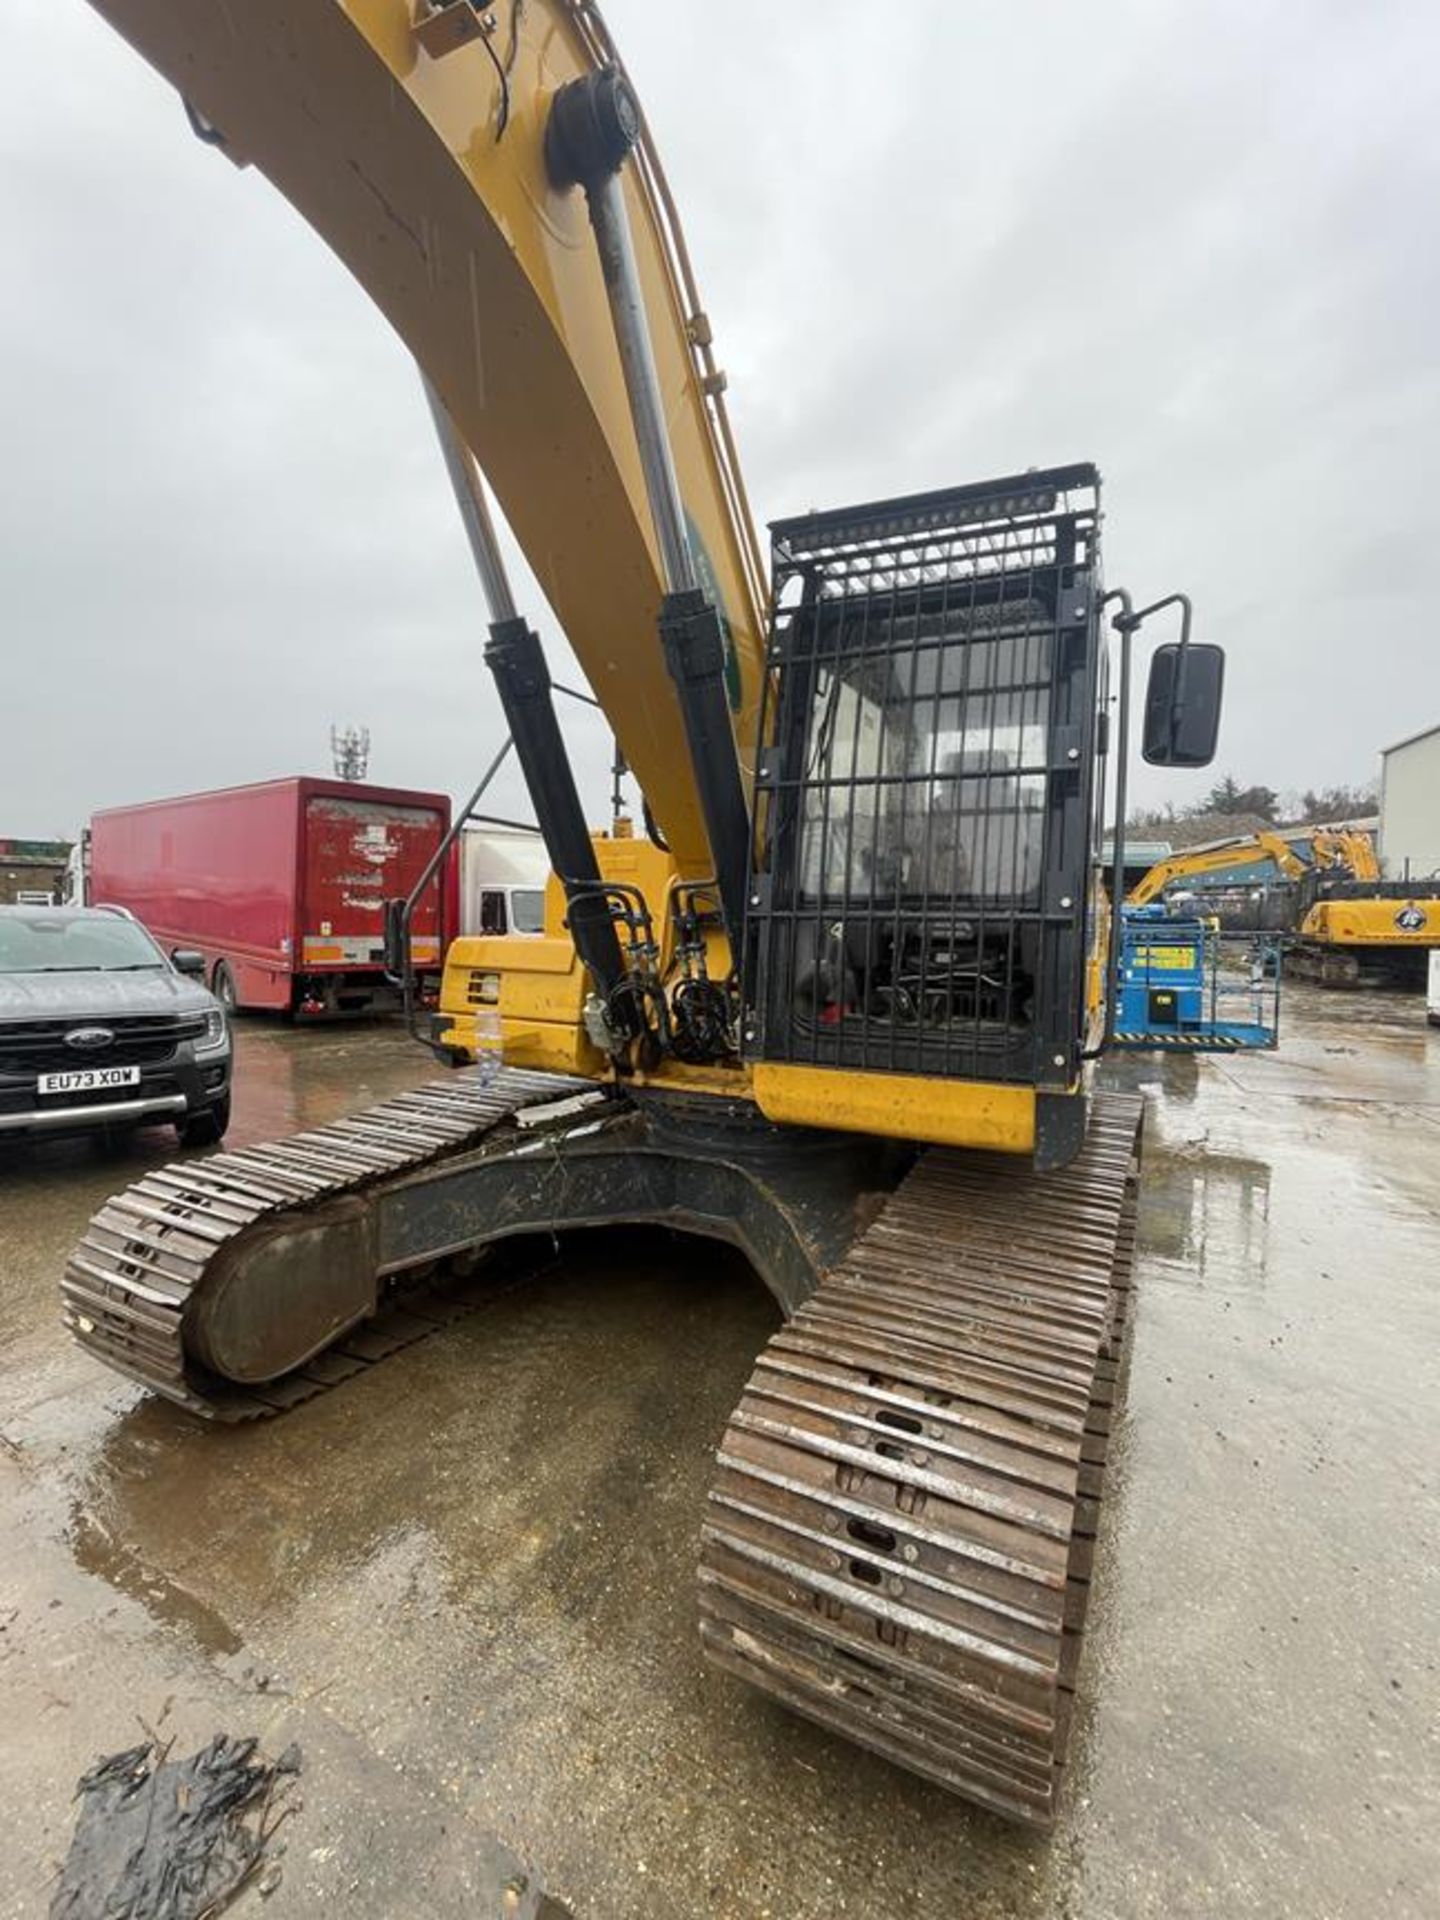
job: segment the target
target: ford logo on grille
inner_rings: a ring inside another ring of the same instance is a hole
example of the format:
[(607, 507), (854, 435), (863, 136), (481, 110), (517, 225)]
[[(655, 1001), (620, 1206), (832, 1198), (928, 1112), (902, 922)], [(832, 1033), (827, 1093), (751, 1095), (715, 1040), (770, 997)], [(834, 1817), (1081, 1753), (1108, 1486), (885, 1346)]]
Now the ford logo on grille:
[(67, 1045), (78, 1050), (87, 1051), (94, 1051), (111, 1046), (115, 1036), (111, 1029), (96, 1025), (76, 1027), (64, 1035)]

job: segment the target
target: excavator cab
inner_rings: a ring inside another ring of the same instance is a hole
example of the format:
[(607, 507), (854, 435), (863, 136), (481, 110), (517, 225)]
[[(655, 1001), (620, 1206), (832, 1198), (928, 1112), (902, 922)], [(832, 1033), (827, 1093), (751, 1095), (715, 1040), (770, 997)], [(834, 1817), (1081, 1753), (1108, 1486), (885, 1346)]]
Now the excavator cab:
[[(1098, 472), (1079, 465), (776, 523), (772, 528), (773, 621), (755, 789), (754, 873), (747, 920), (745, 976), (747, 1057), (772, 1067), (771, 1092), (791, 1067), (907, 1077), (919, 1102), (927, 1079), (1065, 1092), (1077, 1085), (1086, 1021), (1086, 963), (1093, 937), (1089, 877), (1094, 859), (1102, 640)], [(844, 1101), (837, 1082), (820, 1095), (832, 1115)]]

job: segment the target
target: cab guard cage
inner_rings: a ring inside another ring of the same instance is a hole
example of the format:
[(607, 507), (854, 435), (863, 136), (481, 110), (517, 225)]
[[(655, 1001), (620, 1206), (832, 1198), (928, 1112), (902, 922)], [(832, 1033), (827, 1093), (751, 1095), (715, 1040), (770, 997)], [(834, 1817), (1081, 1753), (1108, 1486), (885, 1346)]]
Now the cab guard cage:
[(763, 1060), (1064, 1088), (1078, 1073), (1085, 1021), (1085, 974), (1101, 693), (1099, 473), (1087, 464), (772, 523), (773, 618), (756, 779), (754, 873), (747, 922), (747, 1056)]

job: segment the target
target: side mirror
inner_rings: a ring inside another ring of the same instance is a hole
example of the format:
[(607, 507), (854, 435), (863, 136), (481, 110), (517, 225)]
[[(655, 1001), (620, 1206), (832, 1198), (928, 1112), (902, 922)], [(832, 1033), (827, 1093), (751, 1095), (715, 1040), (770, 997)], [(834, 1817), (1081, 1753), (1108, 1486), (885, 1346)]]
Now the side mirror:
[(1204, 767), (1212, 761), (1216, 750), (1223, 697), (1224, 651), (1218, 645), (1199, 643), (1183, 646), (1171, 642), (1157, 648), (1152, 658), (1145, 701), (1142, 753), (1147, 764), (1172, 767)]
[(171, 964), (179, 974), (203, 979), (206, 972), (206, 962), (203, 954), (198, 951), (180, 948), (172, 950), (170, 956)]
[(393, 984), (402, 984), (409, 969), (404, 919), (406, 901), (402, 898), (389, 898), (384, 903), (384, 971)]

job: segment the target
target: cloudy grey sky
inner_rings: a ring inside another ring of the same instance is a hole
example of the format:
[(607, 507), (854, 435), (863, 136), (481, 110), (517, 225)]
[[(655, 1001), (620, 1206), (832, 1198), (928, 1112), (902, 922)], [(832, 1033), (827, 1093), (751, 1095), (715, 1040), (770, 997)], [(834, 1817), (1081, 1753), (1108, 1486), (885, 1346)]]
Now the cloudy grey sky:
[[(1107, 573), (1146, 597), (1188, 586), (1204, 633), (1230, 648), (1229, 703), (1219, 769), (1286, 788), (1365, 778), (1381, 745), (1440, 718), (1433, 584), (1440, 415), (1440, 24), (1432, 0), (1099, 0), (909, 0), (883, 7), (844, 0), (611, 0), (607, 9), (664, 151), (721, 349), (748, 478), (760, 517), (1090, 457), (1107, 477)], [(9, 0), (0, 96), (0, 421), (0, 575), (4, 596), (0, 835), (69, 833), (98, 805), (294, 771), (327, 771), (331, 720), (370, 724), (373, 778), (464, 793), (501, 734), (480, 649), (483, 614), (410, 360), (358, 288), (268, 184), (196, 143), (170, 90), (79, 0)], [(604, 727), (578, 711), (569, 724), (592, 807), (603, 813)], [(1187, 801), (1204, 781), (1145, 773), (1139, 797)]]

